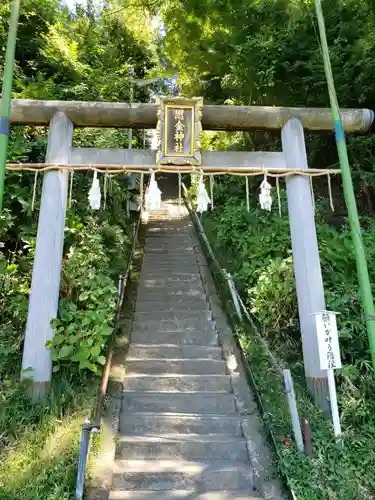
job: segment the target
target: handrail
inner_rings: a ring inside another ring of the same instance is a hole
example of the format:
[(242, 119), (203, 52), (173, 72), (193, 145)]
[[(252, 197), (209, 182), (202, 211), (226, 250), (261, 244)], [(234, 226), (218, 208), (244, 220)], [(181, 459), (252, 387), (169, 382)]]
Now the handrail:
[[(277, 360), (269, 348), (267, 343), (258, 330), (255, 323), (250, 314), (243, 301), (232, 277), (226, 270), (222, 268), (215, 255), (209, 242), (199, 217), (194, 209), (191, 196), (183, 182), (182, 184), (186, 205), (195, 225), (198, 235), (204, 243), (205, 248), (218, 272), (227, 283), (229, 291), (231, 295), (234, 307), (241, 324), (245, 324), (244, 317), (266, 351), (271, 362), (280, 376), (283, 377), (283, 364)], [(239, 350), (242, 363), (244, 367), (247, 379), (253, 389), (259, 410), (262, 416), (266, 413), (249, 363), (246, 356), (246, 353), (240, 338), (235, 334), (235, 340)], [(289, 484), (289, 479), (285, 470), (283, 470), (280, 453), (278, 451), (275, 437), (270, 425), (263, 422), (271, 440), (274, 451), (279, 458), (280, 466), (280, 472), (283, 477), (288, 490), (289, 497), (295, 500), (295, 495)]]
[[(76, 483), (76, 500), (83, 500), (83, 495), (87, 460), (89, 453), (91, 435), (100, 433), (101, 427), (101, 418), (104, 400), (106, 394), (113, 356), (116, 335), (117, 335), (122, 306), (127, 286), (132, 263), (138, 238), (138, 235), (141, 222), (141, 218), (139, 215), (133, 235), (132, 245), (129, 255), (125, 274), (119, 277), (117, 304), (112, 333), (109, 343), (109, 347), (104, 367), (98, 394), (98, 398), (94, 415), (92, 422), (86, 420), (82, 427), (82, 433)], [(143, 205), (143, 200), (141, 200), (141, 208)]]
[(214, 265), (219, 273), (227, 283), (234, 303), (237, 315), (241, 321), (243, 320), (242, 315), (238, 309), (238, 305), (245, 316), (248, 323), (256, 335), (259, 341), (265, 349), (270, 360), (282, 378), (283, 374), (284, 365), (281, 361), (277, 360), (275, 356), (271, 351), (267, 343), (258, 330), (254, 321), (244, 303), (233, 278), (231, 274), (222, 268), (216, 257), (208, 240), (201, 222), (196, 212), (193, 207), (191, 196), (183, 182), (182, 184), (185, 199), (188, 209), (195, 223), (198, 234), (204, 242), (207, 251)]

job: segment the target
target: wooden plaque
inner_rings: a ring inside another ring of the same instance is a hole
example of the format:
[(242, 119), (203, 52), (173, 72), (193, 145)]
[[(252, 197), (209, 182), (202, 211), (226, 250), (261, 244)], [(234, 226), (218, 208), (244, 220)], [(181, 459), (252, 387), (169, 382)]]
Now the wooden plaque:
[(200, 165), (201, 161), (200, 146), (201, 122), (203, 106), (203, 98), (177, 98), (160, 98), (158, 104), (158, 112), (157, 135), (158, 141), (157, 164), (182, 165)]

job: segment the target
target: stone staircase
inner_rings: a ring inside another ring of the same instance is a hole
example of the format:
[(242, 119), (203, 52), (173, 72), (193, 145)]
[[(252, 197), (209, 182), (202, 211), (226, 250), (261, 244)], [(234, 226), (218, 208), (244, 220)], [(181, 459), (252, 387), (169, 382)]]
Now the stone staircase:
[(185, 208), (167, 200), (160, 211), (150, 214), (141, 277), (127, 361), (127, 375), (125, 379), (119, 433), (114, 464), (110, 500), (247, 500), (263, 498), (255, 488), (254, 474), (249, 457), (248, 440), (244, 437), (243, 416), (239, 412), (228, 368), (206, 295), (191, 234), (191, 223)]

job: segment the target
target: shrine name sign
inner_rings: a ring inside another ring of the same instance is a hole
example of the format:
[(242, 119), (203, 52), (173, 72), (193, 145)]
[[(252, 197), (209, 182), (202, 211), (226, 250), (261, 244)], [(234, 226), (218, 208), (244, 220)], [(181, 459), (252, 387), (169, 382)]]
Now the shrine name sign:
[(158, 114), (157, 133), (158, 143), (157, 164), (180, 165), (201, 165), (200, 142), (200, 135), (202, 130), (201, 121), (202, 117), (203, 101), (201, 98), (186, 99), (177, 97), (178, 98), (160, 98), (158, 104)]

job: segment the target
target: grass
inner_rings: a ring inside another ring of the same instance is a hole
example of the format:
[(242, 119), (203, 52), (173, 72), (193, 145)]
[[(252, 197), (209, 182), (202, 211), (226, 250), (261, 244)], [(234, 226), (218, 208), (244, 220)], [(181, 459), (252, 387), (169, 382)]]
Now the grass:
[[(293, 372), (295, 389), (300, 417), (308, 419), (312, 431), (313, 455), (311, 459), (302, 453), (298, 453), (293, 443), (291, 423), (282, 378), (272, 365), (264, 348), (254, 332), (238, 325), (238, 334), (242, 340), (265, 412), (264, 418), (274, 434), (281, 462), (280, 466), (288, 478), (290, 486), (298, 500), (371, 500), (375, 498), (375, 479), (372, 472), (375, 466), (375, 454), (372, 444), (375, 438), (375, 428), (370, 415), (364, 417), (360, 413), (360, 406), (357, 411), (358, 419), (354, 426), (350, 418), (346, 419), (346, 411), (352, 413), (351, 405), (357, 405), (360, 399), (357, 395), (351, 399), (346, 387), (340, 386), (339, 391), (343, 424), (343, 447), (334, 440), (331, 424), (313, 404), (307, 391), (301, 369), (301, 362), (294, 362), (290, 367)], [(208, 215), (204, 221), (207, 236), (222, 267), (230, 271), (236, 267), (237, 261), (236, 256), (231, 249), (223, 248), (218, 240), (213, 222)], [(275, 354), (281, 358), (288, 349), (280, 341), (272, 347)], [(369, 408), (369, 400), (364, 407)], [(222, 298), (228, 302), (227, 297)]]
[(292, 435), (290, 418), (285, 396), (283, 382), (279, 374), (274, 370), (264, 349), (255, 336), (250, 331), (242, 332), (246, 352), (261, 399), (266, 412), (265, 417), (275, 435), (279, 453), (282, 461), (281, 465), (289, 479), (289, 484), (298, 499), (305, 500), (369, 500), (374, 498), (375, 484), (374, 478), (370, 472), (375, 466), (375, 455), (371, 444), (375, 438), (375, 434), (361, 434), (361, 429), (345, 428), (343, 434), (344, 444), (343, 448), (334, 440), (330, 421), (326, 420), (321, 413), (312, 403), (306, 391), (298, 380), (295, 386), (300, 417), (308, 418), (312, 431), (312, 437), (314, 456), (310, 459), (304, 454), (298, 453), (291, 439)]
[(1, 390), (0, 437), (1, 446), (0, 453), (0, 499), (5, 500), (73, 500), (82, 424), (91, 412), (95, 402), (98, 381), (92, 377), (83, 376), (66, 378), (62, 375), (54, 380), (50, 395), (45, 405), (31, 405), (25, 394), (25, 386), (14, 380)]

